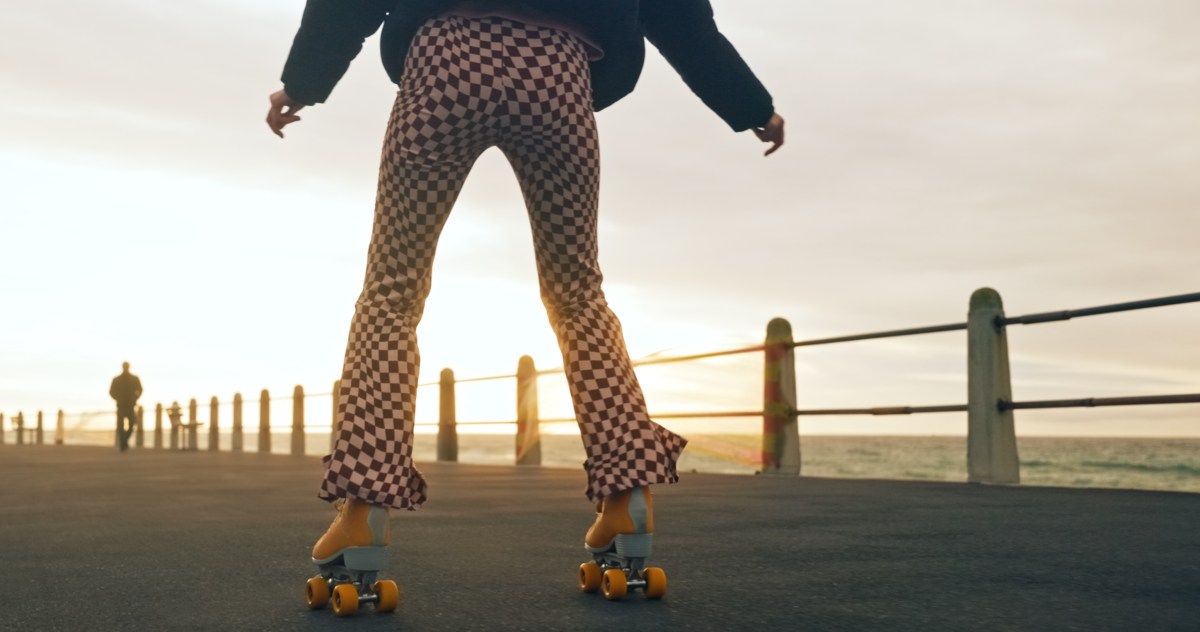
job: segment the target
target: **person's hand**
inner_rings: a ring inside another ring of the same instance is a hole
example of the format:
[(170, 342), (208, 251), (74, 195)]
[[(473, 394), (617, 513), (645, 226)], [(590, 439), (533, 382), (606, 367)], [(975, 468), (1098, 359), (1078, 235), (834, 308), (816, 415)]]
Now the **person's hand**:
[(765, 126), (758, 128), (753, 128), (754, 134), (762, 141), (768, 143), (772, 143), (772, 147), (765, 151), (764, 156), (769, 156), (780, 148), (784, 143), (784, 119), (775, 112)]
[(281, 138), (285, 137), (281, 131), (285, 126), (302, 119), (295, 114), (306, 106), (293, 100), (282, 88), (269, 96), (271, 106), (266, 117), (266, 121), (272, 132)]

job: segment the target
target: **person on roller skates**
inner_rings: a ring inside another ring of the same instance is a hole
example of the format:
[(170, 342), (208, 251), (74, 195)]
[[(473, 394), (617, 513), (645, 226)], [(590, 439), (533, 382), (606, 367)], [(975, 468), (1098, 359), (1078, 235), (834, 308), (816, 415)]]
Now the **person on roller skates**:
[[(619, 599), (625, 588), (642, 586), (651, 597), (665, 593), (665, 575), (642, 568), (653, 535), (652, 485), (677, 482), (676, 462), (687, 440), (651, 421), (616, 318), (602, 293), (597, 244), (599, 153), (594, 114), (629, 94), (639, 77), (648, 38), (705, 104), (737, 132), (751, 130), (775, 152), (784, 142), (784, 120), (775, 112), (771, 96), (715, 24), (710, 0), (309, 0), (282, 74), (283, 88), (271, 94), (267, 124), (280, 138), (302, 109), (325, 101), (367, 38), (382, 26), (381, 51), (385, 68), (399, 89), (385, 136), (365, 281), (351, 325), (340, 386), (337, 436), (318, 495), (337, 504), (339, 514), (311, 552), (325, 579), (349, 601), (356, 572), (379, 570), (389, 538), (388, 509), (417, 509), (426, 499), (427, 485), (412, 459), (414, 397), (420, 365), (415, 332), (428, 294), (434, 251), (440, 231), (473, 164), (483, 151), (498, 146), (512, 165), (525, 198), (533, 232), (541, 294), (560, 347), (586, 454), (587, 496), (597, 506), (598, 516), (585, 538), (585, 548), (596, 559), (580, 568), (580, 588)], [(310, 605), (329, 597), (310, 581)], [(370, 589), (360, 586), (358, 595), (373, 599)]]

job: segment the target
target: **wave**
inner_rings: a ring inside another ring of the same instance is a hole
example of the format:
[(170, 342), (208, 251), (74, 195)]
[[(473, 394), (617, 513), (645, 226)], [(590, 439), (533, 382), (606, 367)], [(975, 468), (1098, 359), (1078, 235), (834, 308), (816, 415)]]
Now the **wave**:
[(1104, 461), (1082, 461), (1082, 466), (1100, 469), (1130, 471), (1158, 474), (1172, 474), (1193, 477), (1200, 477), (1200, 467), (1184, 464), (1174, 464), (1154, 465), (1139, 463), (1135, 463)]

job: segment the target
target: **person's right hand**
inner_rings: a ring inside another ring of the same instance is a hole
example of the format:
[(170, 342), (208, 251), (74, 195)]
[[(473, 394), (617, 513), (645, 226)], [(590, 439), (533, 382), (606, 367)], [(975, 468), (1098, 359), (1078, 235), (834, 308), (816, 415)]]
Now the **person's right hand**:
[(272, 132), (281, 138), (285, 137), (281, 130), (286, 126), (302, 119), (295, 114), (306, 106), (295, 101), (282, 88), (269, 97), (271, 106), (266, 117), (266, 121)]
[(769, 156), (780, 148), (784, 143), (784, 119), (776, 113), (773, 113), (766, 126), (759, 128), (752, 128), (755, 134), (762, 142), (772, 143), (772, 147), (765, 152), (764, 156)]

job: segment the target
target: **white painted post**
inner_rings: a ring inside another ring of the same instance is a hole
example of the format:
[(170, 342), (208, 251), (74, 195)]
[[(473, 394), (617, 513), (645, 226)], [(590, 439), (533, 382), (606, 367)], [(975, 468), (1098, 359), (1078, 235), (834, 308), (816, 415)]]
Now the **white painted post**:
[(301, 385), (297, 385), (294, 390), (293, 397), (293, 421), (291, 441), (291, 454), (294, 456), (303, 456), (305, 452), (304, 415), (304, 390)]
[(156, 403), (155, 412), (155, 424), (153, 438), (153, 448), (157, 450), (162, 448), (163, 442), (163, 429), (162, 425), (163, 419), (163, 405), (161, 403)]
[(260, 405), (258, 447), (258, 454), (270, 454), (271, 450), (270, 417), (270, 395), (268, 389), (262, 389), (259, 401)]
[(171, 422), (170, 441), (169, 449), (173, 451), (180, 449), (180, 434), (181, 430), (180, 426), (181, 410), (176, 400), (172, 405), (168, 413), (168, 417)]
[(458, 460), (458, 449), (456, 419), (455, 382), (454, 374), (451, 369), (447, 368), (442, 370), (440, 378), (439, 418), (437, 442), (437, 461), (455, 462)]
[(235, 393), (233, 400), (233, 422), (231, 444), (231, 450), (235, 452), (242, 452), (244, 447), (243, 436), (243, 399), (240, 393)]
[(525, 355), (520, 358), (517, 371), (517, 419), (516, 446), (516, 465), (541, 465), (540, 425), (538, 409), (537, 373), (532, 357)]
[(218, 418), (219, 412), (219, 402), (217, 396), (212, 396), (210, 400), (210, 425), (208, 445), (208, 451), (215, 451), (219, 450), (219, 422)]
[(969, 482), (997, 484), (1018, 484), (1020, 480), (1014, 421), (1012, 409), (1001, 410), (1000, 401), (1012, 402), (1012, 393), (1003, 307), (1000, 295), (992, 288), (982, 288), (972, 293), (968, 321), (968, 439), (967, 454)]
[(776, 317), (768, 323), (764, 348), (764, 390), (762, 466), (761, 474), (781, 476), (799, 476), (801, 469), (801, 459), (798, 426), (798, 417), (793, 414), (797, 406), (794, 351), (792, 330), (789, 321)]
[(198, 449), (198, 422), (197, 418), (198, 410), (198, 401), (193, 397), (189, 402), (188, 415), (188, 431), (185, 449), (194, 451)]

